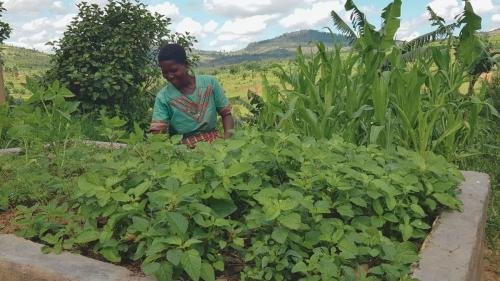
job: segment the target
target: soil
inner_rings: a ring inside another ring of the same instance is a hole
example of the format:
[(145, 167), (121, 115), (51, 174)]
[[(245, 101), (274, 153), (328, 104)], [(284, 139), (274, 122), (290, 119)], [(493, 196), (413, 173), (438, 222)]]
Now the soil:
[(11, 209), (3, 212), (0, 212), (0, 234), (14, 234), (17, 229), (11, 223), (15, 216), (15, 209)]
[[(484, 252), (484, 258), (483, 262), (484, 273), (483, 278), (484, 276), (484, 281), (500, 281), (500, 248), (498, 248), (493, 250), (485, 247)], [(496, 244), (500, 244), (500, 242)]]

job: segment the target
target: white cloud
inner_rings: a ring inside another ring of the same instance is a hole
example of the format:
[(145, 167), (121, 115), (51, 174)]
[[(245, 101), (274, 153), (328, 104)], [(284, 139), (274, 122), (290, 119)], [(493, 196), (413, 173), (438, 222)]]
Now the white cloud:
[(256, 40), (256, 35), (257, 35), (268, 27), (268, 23), (280, 17), (276, 14), (272, 15), (258, 15), (247, 17), (235, 18), (235, 19), (226, 21), (219, 29), (214, 32), (216, 39), (210, 42), (209, 46), (214, 48), (214, 49), (227, 51), (239, 48), (244, 48), (243, 44), (251, 42)]
[(204, 24), (203, 29), (204, 32), (210, 33), (214, 32), (217, 28), (218, 27), (218, 23), (213, 20), (210, 20), (210, 21)]
[(396, 34), (396, 39), (401, 40), (408, 41), (413, 39), (421, 35), (418, 31), (419, 27), (427, 23), (427, 19), (426, 19), (423, 14), (421, 17), (410, 20), (402, 20), (402, 21), (398, 30)]
[(248, 17), (240, 18), (235, 18), (234, 20), (230, 20), (226, 21), (218, 31), (219, 33), (224, 34), (229, 34), (242, 35), (256, 33), (264, 30), (267, 26), (267, 22), (278, 17), (278, 15), (257, 15)]
[(203, 2), (206, 9), (215, 13), (235, 17), (239, 17), (257, 15), (279, 13), (284, 13), (291, 10), (299, 5), (303, 4), (303, 1), (299, 0), (255, 0), (249, 1), (227, 0), (204, 0)]
[(462, 10), (462, 5), (460, 0), (433, 0), (428, 4), (433, 10), (437, 15), (443, 17), (446, 21), (450, 21), (454, 19), (455, 16), (459, 14)]
[(152, 13), (156, 12), (162, 15), (172, 18), (174, 18), (180, 15), (179, 9), (176, 5), (169, 2), (164, 2), (164, 3), (156, 5), (150, 6), (148, 8)]
[(337, 11), (343, 11), (340, 13), (345, 13), (343, 6), (343, 1), (337, 1), (330, 1), (314, 3), (310, 8), (306, 9), (299, 8), (295, 9), (293, 13), (281, 19), (279, 23), (286, 28), (298, 28), (311, 27), (323, 22), (330, 18), (330, 11), (334, 10)]
[(52, 4), (54, 4), (52, 0), (5, 0), (4, 3), (4, 7), (11, 13), (21, 12), (24, 13), (29, 13), (38, 12), (40, 9), (40, 7), (52, 7), (50, 8), (57, 7)]
[(60, 17), (54, 21), (52, 21), (52, 27), (54, 27), (57, 33), (58, 30), (59, 31), (65, 30), (66, 28), (71, 22), (76, 15), (77, 14), (68, 14), (61, 17)]
[(75, 4), (77, 4), (83, 2), (87, 2), (89, 4), (96, 4), (100, 6), (104, 6), (110, 1), (106, 0), (74, 0)]
[(491, 0), (470, 0), (471, 4), (475, 12), (479, 14), (483, 14), (494, 13), (494, 12), (499, 10), (499, 6), (495, 7)]
[(52, 23), (51, 22), (48, 18), (44, 17), (43, 18), (39, 18), (26, 23), (21, 26), (21, 30), (29, 32), (41, 30), (50, 25)]
[(189, 17), (187, 17), (183, 19), (176, 25), (176, 31), (181, 33), (188, 32), (197, 37), (198, 37), (202, 34), (203, 26), (198, 22)]
[(55, 1), (52, 4), (52, 8), (53, 6), (54, 10), (59, 11), (64, 11), (65, 9), (63, 3), (60, 1)]
[(493, 16), (492, 14), (491, 20), (492, 22), (498, 25), (499, 23), (500, 25), (500, 14), (494, 14)]

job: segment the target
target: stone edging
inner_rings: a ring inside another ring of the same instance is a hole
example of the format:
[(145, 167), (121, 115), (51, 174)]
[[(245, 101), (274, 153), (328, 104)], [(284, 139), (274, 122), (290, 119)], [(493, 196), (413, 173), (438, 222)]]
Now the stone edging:
[[(88, 145), (93, 145), (97, 147), (108, 149), (114, 149), (123, 148), (127, 147), (127, 144), (121, 143), (105, 142), (99, 141), (85, 140), (81, 140), (82, 143)], [(22, 153), (22, 148), (16, 147), (14, 148), (0, 149), (0, 155), (18, 155)]]
[(108, 263), (99, 261), (79, 255), (64, 252), (60, 254), (42, 254), (41, 249), (42, 245), (15, 236), (11, 234), (0, 234), (0, 280), (5, 281), (112, 281), (152, 281), (152, 279), (135, 275), (130, 271), (125, 268)]
[(486, 214), (490, 189), (490, 180), (487, 174), (469, 171), (463, 171), (466, 180), (459, 185), (460, 192), (459, 198), (463, 203), (463, 212), (451, 211), (444, 211), (423, 244), (420, 254), (420, 261), (418, 266), (414, 271), (414, 276), (422, 281), (481, 281), (483, 269), (482, 265), (484, 232), (486, 220)]

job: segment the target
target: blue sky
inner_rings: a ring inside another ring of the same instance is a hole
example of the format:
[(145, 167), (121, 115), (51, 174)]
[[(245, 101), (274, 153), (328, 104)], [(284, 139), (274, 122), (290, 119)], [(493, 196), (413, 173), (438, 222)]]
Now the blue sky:
[[(304, 29), (315, 29), (320, 30), (324, 27), (334, 28), (328, 14), (334, 9), (348, 22), (349, 15), (343, 8), (344, 0), (181, 0), (140, 0), (152, 11), (157, 12), (172, 19), (171, 30), (183, 32), (188, 31), (197, 37), (198, 41), (195, 47), (200, 49), (226, 51), (241, 49), (251, 42), (272, 38), (283, 33)], [(66, 27), (77, 12), (76, 4), (82, 0), (4, 0), (4, 6), (7, 10), (4, 14), (3, 20), (11, 24), (13, 31), (7, 44), (47, 51), (51, 50), (45, 43), (61, 37)], [(430, 5), (438, 15), (450, 22), (461, 10), (464, 2), (460, 0), (403, 0), (401, 27), (396, 35), (398, 39), (407, 40), (428, 32), (430, 28), (427, 19), (426, 6)], [(484, 31), (500, 28), (500, 0), (471, 0), (473, 7), (482, 18)], [(391, 0), (355, 0), (355, 2), (365, 13), (372, 24), (380, 25), (380, 12)], [(88, 0), (87, 2), (105, 5), (108, 0)]]

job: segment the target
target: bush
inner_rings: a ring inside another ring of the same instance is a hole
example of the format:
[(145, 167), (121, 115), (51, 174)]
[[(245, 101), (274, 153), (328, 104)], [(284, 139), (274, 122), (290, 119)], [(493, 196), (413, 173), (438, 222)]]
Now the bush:
[(79, 13), (69, 26), (62, 39), (55, 42), (55, 54), (53, 58), (53, 65), (48, 74), (48, 80), (58, 80), (75, 94), (77, 100), (81, 102), (80, 107), (84, 113), (97, 113), (103, 106), (110, 115), (118, 115), (125, 118), (131, 124), (135, 122), (144, 123), (149, 117), (149, 110), (154, 100), (154, 94), (151, 89), (158, 77), (155, 61), (154, 48), (158, 47), (162, 39), (174, 40), (174, 36), (188, 45), (194, 38), (177, 34), (172, 35), (168, 29), (171, 20), (158, 14), (152, 15), (146, 8), (144, 4), (132, 2), (127, 0), (112, 0), (103, 8), (83, 2), (78, 5)]

